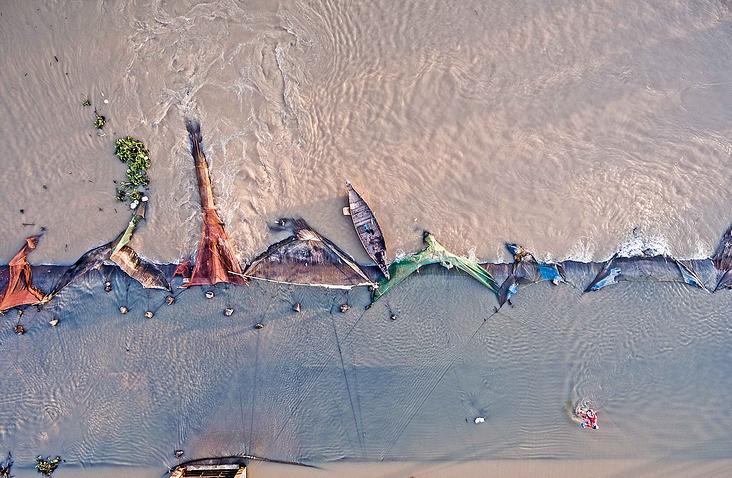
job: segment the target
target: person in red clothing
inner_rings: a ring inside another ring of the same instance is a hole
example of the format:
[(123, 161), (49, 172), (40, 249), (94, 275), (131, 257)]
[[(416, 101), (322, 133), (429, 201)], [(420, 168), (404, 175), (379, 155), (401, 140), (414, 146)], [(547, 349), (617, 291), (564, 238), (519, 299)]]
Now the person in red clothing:
[(591, 409), (581, 409), (578, 414), (582, 421), (582, 427), (587, 428), (598, 429), (596, 413)]

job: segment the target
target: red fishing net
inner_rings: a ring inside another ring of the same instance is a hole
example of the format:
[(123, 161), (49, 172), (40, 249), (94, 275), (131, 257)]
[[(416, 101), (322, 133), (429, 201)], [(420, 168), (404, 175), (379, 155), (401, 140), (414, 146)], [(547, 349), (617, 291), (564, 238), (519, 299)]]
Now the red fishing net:
[(9, 267), (2, 274), (0, 278), (0, 283), (6, 283), (6, 286), (0, 297), (0, 311), (21, 305), (37, 303), (43, 299), (44, 295), (41, 291), (32, 284), (32, 274), (30, 265), (26, 259), (27, 254), (34, 250), (41, 235), (35, 235), (27, 238), (24, 246), (9, 263)]

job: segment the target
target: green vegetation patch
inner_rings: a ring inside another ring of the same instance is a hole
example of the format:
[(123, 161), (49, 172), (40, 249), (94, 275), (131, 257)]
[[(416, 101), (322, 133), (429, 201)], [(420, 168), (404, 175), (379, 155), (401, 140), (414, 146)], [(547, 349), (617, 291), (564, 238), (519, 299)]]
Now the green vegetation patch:
[(104, 116), (100, 115), (97, 113), (95, 113), (96, 118), (94, 124), (95, 128), (100, 129), (106, 124), (106, 119)]
[(116, 197), (118, 201), (123, 202), (125, 201), (131, 204), (142, 199), (142, 188), (146, 188), (149, 183), (149, 177), (146, 170), (150, 168), (149, 152), (145, 147), (143, 143), (128, 136), (124, 139), (121, 138), (116, 141), (115, 153), (123, 163), (127, 165), (126, 178), (116, 190)]
[(40, 454), (36, 459), (36, 468), (39, 473), (49, 478), (56, 469), (63, 461), (60, 456), (56, 456), (53, 460), (49, 457), (44, 459)]
[(4, 463), (0, 461), (0, 478), (12, 478), (13, 476), (11, 473), (13, 463), (12, 458), (10, 451), (8, 451), (7, 458)]

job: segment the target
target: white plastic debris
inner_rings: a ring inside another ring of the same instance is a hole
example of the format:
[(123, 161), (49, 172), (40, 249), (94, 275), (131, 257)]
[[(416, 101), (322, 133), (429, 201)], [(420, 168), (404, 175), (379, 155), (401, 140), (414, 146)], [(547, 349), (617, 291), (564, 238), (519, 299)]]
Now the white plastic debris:
[(475, 424), (479, 424), (484, 422), (485, 420), (485, 418), (483, 417), (478, 417), (474, 419)]

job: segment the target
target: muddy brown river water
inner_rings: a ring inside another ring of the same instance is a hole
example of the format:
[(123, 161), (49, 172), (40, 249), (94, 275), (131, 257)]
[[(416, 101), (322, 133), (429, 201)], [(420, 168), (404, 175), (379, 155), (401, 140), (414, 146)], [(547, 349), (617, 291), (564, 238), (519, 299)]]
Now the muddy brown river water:
[[(449, 251), (487, 261), (507, 261), (506, 240), (526, 246), (538, 259), (603, 261), (634, 239), (681, 259), (708, 258), (732, 219), (732, 6), (726, 1), (320, 1), (60, 1), (41, 3), (10, 0), (0, 3), (0, 134), (0, 263), (7, 263), (31, 233), (48, 230), (29, 259), (34, 264), (71, 264), (87, 250), (114, 239), (130, 219), (129, 207), (115, 201), (115, 182), (124, 178), (125, 168), (114, 155), (114, 140), (128, 134), (145, 142), (151, 158), (148, 216), (133, 238), (134, 249), (153, 262), (175, 262), (195, 252), (201, 233), (201, 210), (185, 120), (200, 119), (217, 205), (241, 262), (248, 261), (274, 241), (267, 225), (284, 216), (300, 216), (360, 261), (368, 263), (349, 218), (342, 216), (348, 178), (377, 213), (391, 259), (420, 250), (423, 230), (429, 230)], [(106, 295), (96, 272), (69, 287), (41, 312), (25, 311), (26, 336), (14, 335), (15, 312), (0, 317), (0, 448), (12, 448), (18, 476), (31, 476), (34, 456), (61, 454), (68, 461), (54, 476), (116, 475), (158, 476), (175, 463), (172, 450), (185, 448), (187, 457), (241, 453), (314, 463), (324, 468), (301, 476), (442, 476), (486, 474), (579, 476), (591, 468), (596, 476), (723, 476), (730, 473), (732, 416), (729, 411), (730, 331), (730, 293), (708, 294), (682, 284), (627, 282), (590, 294), (579, 294), (592, 278), (578, 275), (557, 288), (545, 282), (519, 292), (513, 304), (492, 316), (495, 298), (456, 271), (433, 271), (411, 277), (368, 311), (366, 290), (347, 292), (257, 283), (243, 288), (219, 286), (212, 301), (198, 287), (185, 291), (173, 307), (117, 272), (112, 293)], [(571, 421), (565, 407), (580, 401), (597, 407), (602, 428), (594, 434)], [(285, 476), (293, 472), (271, 465), (254, 465), (250, 476)], [(100, 131), (94, 128), (95, 110), (109, 121)], [(332, 310), (340, 302), (353, 305), (346, 315)], [(304, 313), (292, 314), (294, 302), (302, 302)], [(226, 306), (237, 310), (230, 319), (221, 314)], [(141, 317), (150, 308), (157, 310), (153, 320)]]

